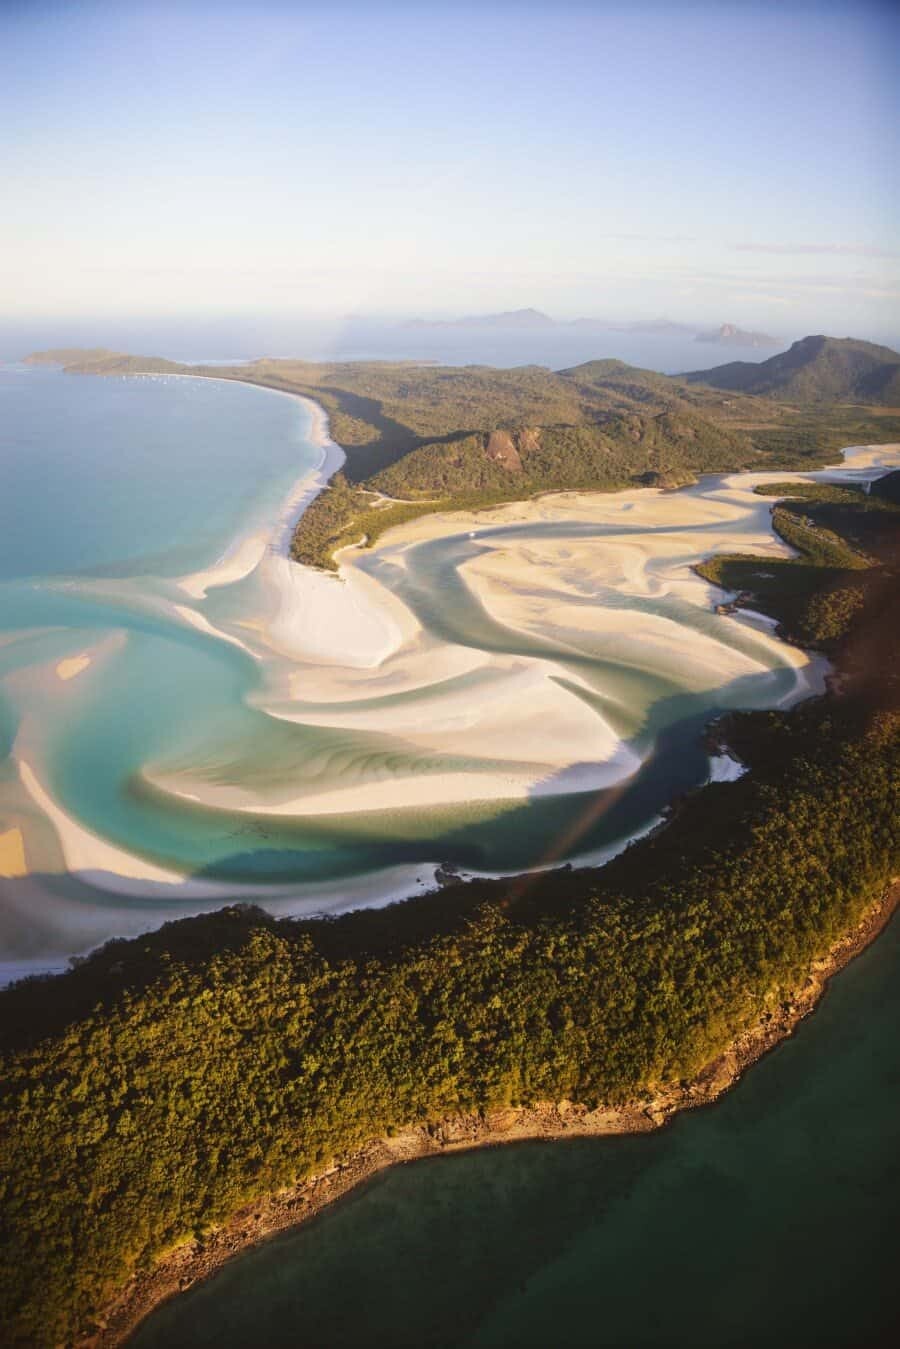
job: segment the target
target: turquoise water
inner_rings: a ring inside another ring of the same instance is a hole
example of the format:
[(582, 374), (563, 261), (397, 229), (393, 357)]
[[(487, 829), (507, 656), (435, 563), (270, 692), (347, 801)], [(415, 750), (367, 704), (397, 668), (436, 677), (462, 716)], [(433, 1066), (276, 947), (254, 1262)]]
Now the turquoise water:
[[(427, 751), (398, 734), (303, 722), (303, 702), (294, 703), (295, 720), (278, 719), (265, 709), (269, 665), (214, 629), (249, 633), (263, 594), (253, 575), (198, 597), (180, 589), (178, 577), (210, 567), (240, 539), (257, 532), (273, 537), (293, 488), (322, 458), (310, 437), (310, 411), (298, 401), (238, 383), (160, 377), (92, 378), (12, 365), (0, 373), (0, 825), (21, 831), (33, 879), (0, 875), (0, 962), (54, 963), (116, 935), (129, 935), (233, 897), (261, 901), (277, 912), (316, 912), (425, 886), (438, 861), (474, 871), (509, 872), (568, 855), (606, 851), (651, 826), (675, 794), (704, 782), (709, 768), (701, 728), (723, 707), (770, 705), (792, 692), (796, 676), (782, 653), (755, 633), (669, 594), (630, 595), (600, 586), (569, 602), (667, 618), (688, 634), (714, 639), (757, 662), (756, 672), (697, 692), (689, 660), (680, 669), (596, 643), (586, 655), (554, 637), (520, 631), (493, 618), (465, 585), (459, 570), (489, 542), (641, 535), (625, 514), (620, 525), (558, 524), (504, 525), (418, 544), (398, 560), (379, 554), (360, 563), (415, 614), (430, 640), (510, 660), (553, 662), (556, 682), (602, 718), (642, 760), (632, 778), (611, 788), (460, 805), (378, 809), (380, 783), (396, 778), (505, 770), (507, 761), (470, 749)], [(146, 767), (252, 793), (253, 803), (349, 786), (365, 786), (373, 807), (361, 814), (301, 815), (205, 807), (148, 783)], [(81, 835), (64, 850), (56, 824), (19, 771), (20, 760)], [(54, 675), (55, 664), (89, 651), (92, 665), (65, 684)], [(449, 677), (447, 686), (464, 693), (497, 673), (487, 666)], [(422, 689), (383, 697), (416, 708)], [(375, 707), (378, 693), (359, 685), (363, 701)], [(345, 894), (346, 882), (362, 880), (357, 899)]]
[(818, 1011), (715, 1106), (684, 1115), (656, 1135), (510, 1146), (412, 1164), (377, 1178), (310, 1224), (241, 1256), (211, 1279), (159, 1309), (132, 1338), (133, 1349), (170, 1349), (314, 1346), (318, 1349), (548, 1349), (552, 1346), (778, 1347), (827, 1346), (862, 1349), (895, 1343), (900, 1317), (896, 1286), (897, 1221), (900, 1216), (900, 924), (895, 920), (878, 942), (835, 979)]
[(236, 383), (155, 377), (139, 378), (65, 376), (54, 369), (0, 367), (0, 580), (31, 576), (91, 574), (176, 576), (212, 564), (236, 534), (270, 517), (273, 509), (305, 469), (316, 465), (321, 453), (307, 442), (309, 415), (299, 402)]

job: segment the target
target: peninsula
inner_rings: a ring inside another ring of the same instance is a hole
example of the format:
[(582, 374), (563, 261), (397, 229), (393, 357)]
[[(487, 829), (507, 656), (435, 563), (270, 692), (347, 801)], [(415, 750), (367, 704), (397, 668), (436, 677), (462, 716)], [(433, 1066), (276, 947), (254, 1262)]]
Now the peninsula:
[(673, 378), (607, 358), (556, 372), (535, 365), (504, 370), (481, 366), (447, 367), (394, 362), (324, 363), (263, 359), (238, 366), (190, 366), (159, 358), (110, 353), (104, 350), (40, 352), (26, 358), (33, 363), (59, 363), (72, 373), (106, 375), (137, 373), (184, 374), (234, 379), (308, 396), (328, 410), (332, 434), (347, 455), (344, 468), (298, 520), (292, 547), (294, 560), (333, 570), (336, 550), (363, 537), (371, 545), (389, 528), (425, 514), (483, 507), (560, 490), (616, 491), (633, 485), (675, 487), (694, 481), (700, 473), (772, 469), (810, 470), (823, 467), (843, 445), (900, 440), (900, 395), (895, 388), (900, 355), (865, 341), (810, 337), (762, 363), (737, 363)]

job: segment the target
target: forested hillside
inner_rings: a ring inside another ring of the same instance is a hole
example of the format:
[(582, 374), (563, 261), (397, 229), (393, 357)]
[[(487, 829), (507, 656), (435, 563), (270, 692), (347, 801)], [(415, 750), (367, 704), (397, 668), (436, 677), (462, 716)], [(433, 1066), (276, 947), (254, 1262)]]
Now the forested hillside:
[(807, 337), (793, 344), (789, 350), (760, 363), (734, 362), (712, 369), (690, 373), (685, 378), (692, 383), (702, 383), (722, 389), (800, 402), (825, 402), (852, 401), (900, 406), (900, 354), (889, 348), (849, 338), (839, 339), (818, 335)]

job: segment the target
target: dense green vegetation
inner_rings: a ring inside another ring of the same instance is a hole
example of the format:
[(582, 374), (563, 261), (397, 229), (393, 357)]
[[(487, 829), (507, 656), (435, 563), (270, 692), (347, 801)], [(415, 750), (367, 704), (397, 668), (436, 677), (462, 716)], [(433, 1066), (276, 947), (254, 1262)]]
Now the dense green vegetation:
[(806, 562), (818, 567), (826, 567), (838, 570), (855, 570), (864, 569), (871, 564), (868, 559), (857, 552), (832, 531), (817, 523), (808, 515), (802, 515), (786, 506), (777, 506), (773, 512), (772, 517), (774, 530), (804, 557)]
[[(883, 365), (895, 353), (867, 344), (808, 338), (772, 361), (786, 361), (792, 383), (773, 379), (770, 362), (749, 366), (768, 388), (747, 394), (736, 383), (727, 395), (700, 379), (717, 371), (672, 378), (614, 360), (596, 360), (557, 373), (535, 365), (504, 370), (475, 366), (449, 368), (408, 362), (321, 363), (266, 359), (238, 367), (188, 367), (161, 360), (94, 351), (43, 353), (32, 359), (54, 359), (81, 373), (179, 372), (240, 380), (313, 397), (328, 410), (332, 434), (348, 455), (341, 480), (304, 513), (296, 530), (292, 554), (300, 561), (334, 570), (334, 549), (366, 536), (370, 543), (391, 525), (427, 513), (520, 499), (539, 492), (570, 489), (608, 490), (631, 484), (678, 487), (704, 472), (771, 467), (805, 469), (822, 467), (840, 446), (900, 436), (900, 412), (883, 407), (838, 407), (833, 400), (847, 396), (849, 378), (825, 380), (824, 369)], [(384, 506), (370, 492), (419, 503), (375, 516)], [(853, 387), (862, 396), (862, 375)], [(874, 392), (869, 403), (886, 401)]]
[[(149, 937), (111, 944), (60, 979), (27, 982), (0, 994), (0, 1098), (5, 1258), (1, 1300), (9, 1341), (50, 1345), (76, 1335), (133, 1272), (190, 1235), (198, 1237), (244, 1202), (307, 1175), (369, 1138), (409, 1122), (505, 1103), (567, 1098), (589, 1103), (638, 1100), (694, 1074), (740, 1031), (778, 1006), (835, 939), (854, 924), (896, 871), (900, 855), (900, 633), (895, 622), (900, 558), (896, 511), (806, 499), (801, 509), (829, 512), (827, 528), (855, 550), (863, 537), (875, 565), (849, 573), (809, 561), (780, 564), (805, 573), (803, 599), (837, 606), (842, 692), (783, 713), (744, 714), (728, 719), (727, 740), (753, 770), (736, 783), (709, 786), (681, 803), (668, 827), (599, 871), (560, 871), (514, 882), (473, 882), (387, 909), (314, 922), (280, 922), (244, 907), (168, 925)], [(856, 599), (844, 612), (833, 584), (835, 575), (852, 577)]]
[[(846, 487), (834, 484), (812, 481), (765, 482), (754, 488), (755, 494), (767, 497), (782, 497), (793, 503), (806, 501), (823, 502), (855, 506), (865, 509), (869, 503), (868, 496), (857, 486)], [(872, 509), (881, 509), (880, 504), (872, 503)]]
[(783, 560), (728, 553), (709, 558), (696, 568), (701, 576), (724, 589), (736, 591), (744, 602), (763, 608), (777, 618), (786, 637), (802, 644), (831, 651), (863, 610), (865, 587), (859, 573), (893, 559), (898, 525), (897, 507), (885, 497), (875, 493), (867, 496), (859, 487), (838, 487), (827, 483), (766, 483), (754, 489), (760, 495), (786, 498), (773, 509), (773, 525), (777, 533), (796, 550), (799, 556)]

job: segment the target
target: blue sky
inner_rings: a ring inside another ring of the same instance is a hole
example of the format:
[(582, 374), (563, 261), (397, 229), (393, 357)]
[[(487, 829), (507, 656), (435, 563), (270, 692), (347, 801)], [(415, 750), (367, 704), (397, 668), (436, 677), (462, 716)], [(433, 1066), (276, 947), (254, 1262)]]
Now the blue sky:
[(900, 10), (888, 4), (845, 3), (493, 4), (238, 5), (190, 3), (62, 4), (7, 0), (0, 7), (0, 151), (6, 200), (0, 221), (0, 281), (6, 317), (63, 314), (363, 313), (450, 314), (533, 304), (559, 316), (730, 318), (779, 331), (896, 332), (900, 327), (900, 237), (898, 203), (900, 108), (894, 69), (900, 44)]

